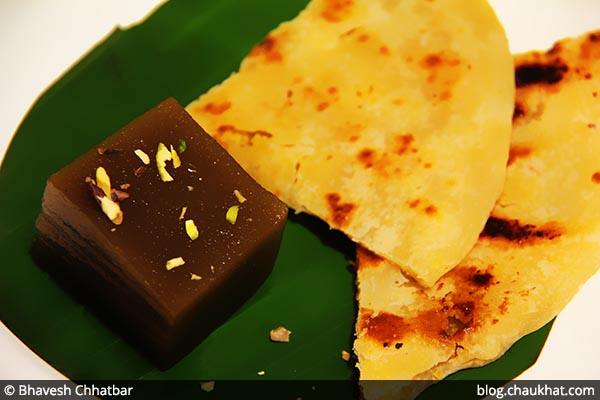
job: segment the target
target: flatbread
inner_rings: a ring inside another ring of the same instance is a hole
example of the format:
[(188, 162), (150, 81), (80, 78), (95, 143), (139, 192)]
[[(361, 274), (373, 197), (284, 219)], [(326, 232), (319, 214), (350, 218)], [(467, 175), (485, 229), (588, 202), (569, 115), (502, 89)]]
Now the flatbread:
[(196, 120), (227, 149), (255, 179), (297, 211), (313, 214), (373, 251), (393, 261), (424, 285), (432, 285), (442, 274), (457, 264), (473, 245), (502, 189), (508, 152), (514, 97), (514, 81), (512, 63), (505, 34), (491, 7), (484, 1), (462, 0), (313, 0), (297, 18), (274, 29), (243, 61), (239, 71), (186, 107)]
[[(515, 60), (517, 92), (512, 141), (505, 188), (476, 245), (459, 265), (440, 279), (433, 288), (424, 289), (403, 275), (397, 266), (363, 249), (358, 251), (359, 310), (354, 348), (358, 357), (361, 379), (440, 379), (460, 369), (484, 365), (498, 358), (518, 339), (546, 324), (561, 310), (600, 266), (600, 76), (600, 31), (560, 42), (547, 52), (533, 52), (517, 56)], [(367, 399), (387, 398), (380, 390), (394, 386), (367, 385)]]

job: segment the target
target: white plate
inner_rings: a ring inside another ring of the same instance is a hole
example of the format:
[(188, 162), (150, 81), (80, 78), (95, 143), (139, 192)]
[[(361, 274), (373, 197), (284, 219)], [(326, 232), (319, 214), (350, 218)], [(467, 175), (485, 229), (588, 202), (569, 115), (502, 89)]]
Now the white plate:
[[(0, 99), (0, 156), (4, 153), (13, 133), (39, 94), (117, 25), (126, 26), (148, 14), (162, 0), (26, 0), (1, 0), (0, 5), (0, 75), (2, 80)], [(558, 317), (538, 362), (520, 377), (527, 379), (600, 379), (600, 370), (595, 365), (600, 356), (600, 346), (597, 339), (600, 335), (600, 313), (596, 310), (600, 302), (600, 273), (597, 273), (582, 289), (576, 297)], [(592, 0), (490, 0), (506, 30), (513, 53), (536, 49), (547, 49), (557, 39), (567, 36), (575, 36), (590, 30), (600, 29), (600, 1)], [(0, 325), (0, 379), (55, 379), (62, 376), (25, 347), (4, 325)]]

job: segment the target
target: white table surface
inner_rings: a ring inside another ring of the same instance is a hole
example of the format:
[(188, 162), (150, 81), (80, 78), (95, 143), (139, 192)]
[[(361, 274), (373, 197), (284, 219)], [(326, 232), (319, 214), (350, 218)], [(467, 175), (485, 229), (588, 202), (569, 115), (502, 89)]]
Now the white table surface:
[[(13, 134), (31, 106), (42, 91), (56, 80), (71, 65), (96, 43), (113, 30), (116, 25), (126, 26), (141, 19), (163, 1), (154, 0), (0, 0), (0, 155), (4, 154)], [(600, 313), (597, 308), (600, 304), (600, 273), (597, 273), (558, 317), (538, 362), (520, 377), (527, 379), (600, 379), (600, 369), (596, 366), (600, 356)], [(546, 49), (558, 38), (580, 34), (589, 30), (600, 29), (600, 0), (490, 0), (506, 30), (513, 53), (535, 48)], [(4, 325), (0, 323), (0, 379), (55, 379), (63, 376), (42, 361), (15, 337)]]

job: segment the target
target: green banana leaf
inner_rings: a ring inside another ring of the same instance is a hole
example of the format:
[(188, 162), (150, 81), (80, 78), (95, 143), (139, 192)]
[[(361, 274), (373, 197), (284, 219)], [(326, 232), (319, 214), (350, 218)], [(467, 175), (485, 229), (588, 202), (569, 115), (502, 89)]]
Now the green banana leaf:
[[(287, 224), (280, 254), (272, 274), (256, 294), (231, 318), (188, 356), (168, 371), (158, 370), (84, 305), (35, 264), (30, 254), (30, 247), (35, 234), (34, 221), (40, 210), (45, 180), (54, 172), (143, 112), (171, 95), (185, 105), (235, 70), (246, 53), (280, 22), (293, 18), (306, 4), (306, 0), (170, 0), (142, 23), (127, 30), (116, 30), (88, 54), (40, 97), (19, 128), (0, 171), (0, 318), (23, 342), (60, 372), (75, 380), (98, 379), (120, 379), (253, 380), (258, 379), (347, 381), (352, 388), (357, 375), (353, 365), (343, 360), (340, 351), (351, 351), (355, 313), (354, 274), (350, 262), (353, 245), (343, 235), (329, 230), (320, 222), (304, 216), (292, 216)], [(514, 345), (505, 356), (493, 364), (453, 375), (450, 379), (511, 379), (535, 361), (550, 329), (550, 324)], [(289, 344), (271, 343), (268, 338), (269, 329), (283, 324), (293, 332)], [(439, 396), (431, 390), (430, 399)]]

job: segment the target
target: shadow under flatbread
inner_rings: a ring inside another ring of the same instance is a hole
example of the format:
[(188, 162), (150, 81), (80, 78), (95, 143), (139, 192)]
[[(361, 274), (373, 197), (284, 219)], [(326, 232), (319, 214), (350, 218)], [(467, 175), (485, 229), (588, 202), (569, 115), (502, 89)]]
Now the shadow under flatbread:
[(344, 234), (340, 231), (329, 227), (325, 222), (318, 218), (305, 213), (296, 213), (291, 209), (288, 215), (288, 220), (301, 225), (308, 229), (312, 233), (317, 236), (322, 243), (323, 244), (343, 254), (344, 258), (352, 263), (355, 260), (356, 254), (356, 244)]
[[(288, 214), (288, 220), (301, 225), (318, 237), (322, 244), (331, 248), (341, 253), (348, 262), (346, 269), (351, 274), (354, 285), (353, 291), (357, 294), (356, 279), (357, 275), (356, 264), (356, 244), (342, 232), (338, 230), (330, 228), (327, 223), (316, 217), (305, 213), (295, 213), (292, 209)], [(348, 338), (350, 358), (348, 362), (352, 369), (352, 373), (351, 382), (358, 382), (359, 372), (356, 367), (357, 359), (352, 350), (352, 347), (355, 337), (353, 330), (347, 333), (349, 334)], [(352, 385), (352, 399), (358, 399), (360, 396), (358, 385)], [(354, 321), (358, 313), (358, 300), (353, 296), (353, 303)]]

